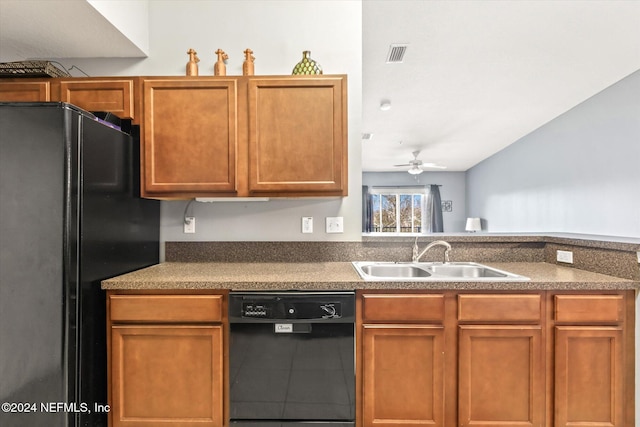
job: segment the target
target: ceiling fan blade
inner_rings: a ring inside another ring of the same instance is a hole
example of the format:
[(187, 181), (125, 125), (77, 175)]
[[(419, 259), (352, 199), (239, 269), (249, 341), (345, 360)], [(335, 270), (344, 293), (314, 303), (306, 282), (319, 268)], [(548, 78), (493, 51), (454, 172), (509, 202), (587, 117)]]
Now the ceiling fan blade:
[(415, 151), (411, 154), (415, 157), (406, 164), (398, 164), (393, 166), (398, 167), (411, 167), (408, 171), (410, 174), (415, 175), (422, 173), (424, 168), (442, 169), (446, 169), (446, 166), (441, 166), (434, 163), (426, 163), (416, 157), (420, 154), (420, 151)]

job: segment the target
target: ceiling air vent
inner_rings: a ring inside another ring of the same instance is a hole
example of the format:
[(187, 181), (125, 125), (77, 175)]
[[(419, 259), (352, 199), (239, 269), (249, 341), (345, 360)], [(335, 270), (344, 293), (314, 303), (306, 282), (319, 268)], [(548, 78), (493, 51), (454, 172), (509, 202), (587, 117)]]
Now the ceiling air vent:
[(386, 59), (386, 63), (402, 63), (408, 44), (391, 44), (389, 48), (388, 54)]

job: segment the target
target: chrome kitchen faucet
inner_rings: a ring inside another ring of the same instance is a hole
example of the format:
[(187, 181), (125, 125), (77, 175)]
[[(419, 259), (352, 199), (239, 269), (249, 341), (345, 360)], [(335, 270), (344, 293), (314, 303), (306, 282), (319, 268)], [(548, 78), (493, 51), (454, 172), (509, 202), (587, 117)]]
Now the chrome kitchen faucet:
[(413, 262), (418, 262), (421, 257), (430, 249), (436, 246), (445, 246), (444, 257), (444, 263), (449, 263), (449, 254), (452, 248), (450, 244), (445, 241), (439, 240), (434, 241), (428, 244), (423, 251), (418, 254), (418, 240), (419, 236), (414, 240), (412, 259)]

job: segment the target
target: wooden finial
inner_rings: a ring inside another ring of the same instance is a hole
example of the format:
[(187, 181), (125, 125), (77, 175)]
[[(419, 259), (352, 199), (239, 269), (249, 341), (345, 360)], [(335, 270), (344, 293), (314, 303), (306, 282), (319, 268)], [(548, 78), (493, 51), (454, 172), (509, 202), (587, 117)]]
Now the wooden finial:
[(243, 75), (254, 75), (254, 62), (255, 58), (252, 54), (253, 52), (251, 49), (247, 48), (244, 52), (245, 55), (245, 59), (243, 63)]
[(189, 55), (189, 61), (186, 66), (186, 75), (189, 76), (198, 76), (198, 67), (197, 63), (200, 61), (195, 50), (190, 48), (187, 52)]
[(214, 75), (219, 76), (226, 76), (226, 60), (228, 60), (228, 56), (223, 50), (219, 49), (215, 52), (217, 55), (217, 61), (214, 66)]

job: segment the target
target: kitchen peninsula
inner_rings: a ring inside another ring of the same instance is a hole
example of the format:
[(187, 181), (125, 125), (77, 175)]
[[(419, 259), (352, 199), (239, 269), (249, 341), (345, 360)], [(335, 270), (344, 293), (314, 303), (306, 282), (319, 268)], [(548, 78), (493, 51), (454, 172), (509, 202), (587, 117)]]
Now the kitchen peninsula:
[[(356, 291), (356, 426), (407, 424), (446, 426), (496, 422), (507, 419), (533, 426), (563, 426), (578, 422), (605, 422), (615, 426), (634, 426), (635, 298), (640, 285), (640, 271), (636, 257), (640, 244), (566, 236), (444, 236), (453, 245), (452, 261), (470, 260), (531, 278), (523, 282), (472, 282), (364, 281), (358, 276), (350, 260), (409, 261), (412, 238), (386, 240), (366, 238), (361, 242), (166, 242), (166, 262), (102, 282), (108, 296), (108, 307), (111, 426), (127, 425), (127, 417), (161, 419), (169, 425), (188, 425), (204, 418), (211, 421), (200, 425), (229, 425), (229, 325), (226, 313), (229, 291)], [(555, 262), (555, 250), (572, 250), (575, 269)], [(191, 398), (174, 390), (198, 389), (205, 400), (195, 407)], [(184, 398), (188, 413), (166, 409)], [(141, 377), (138, 368), (152, 361), (154, 368)], [(435, 250), (425, 255), (439, 261), (442, 254)], [(421, 236), (420, 246), (436, 239)]]

